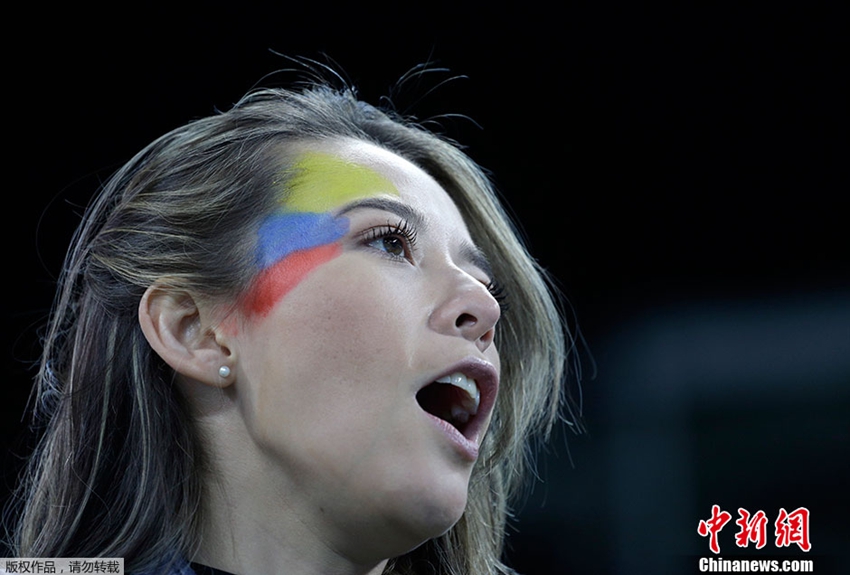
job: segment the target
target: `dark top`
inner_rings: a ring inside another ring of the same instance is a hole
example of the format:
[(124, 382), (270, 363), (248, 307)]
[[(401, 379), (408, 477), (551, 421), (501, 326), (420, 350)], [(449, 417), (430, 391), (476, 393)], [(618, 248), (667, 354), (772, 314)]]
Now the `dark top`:
[(195, 575), (232, 575), (234, 574), (225, 571), (208, 566), (192, 562), (190, 565), (191, 569), (194, 571)]

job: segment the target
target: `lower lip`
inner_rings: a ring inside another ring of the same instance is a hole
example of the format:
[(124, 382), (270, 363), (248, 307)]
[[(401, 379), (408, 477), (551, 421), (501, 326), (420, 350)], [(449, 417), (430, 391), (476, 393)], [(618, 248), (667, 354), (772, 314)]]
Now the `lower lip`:
[(478, 458), (479, 450), (477, 443), (470, 440), (461, 434), (459, 430), (446, 421), (428, 413), (423, 411), (428, 418), (440, 429), (456, 450), (463, 458), (471, 462), (475, 462)]

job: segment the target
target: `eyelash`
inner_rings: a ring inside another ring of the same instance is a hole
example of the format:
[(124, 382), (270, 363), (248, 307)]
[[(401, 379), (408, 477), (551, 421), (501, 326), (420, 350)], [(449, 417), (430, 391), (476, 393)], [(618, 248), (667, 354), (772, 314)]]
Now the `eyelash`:
[(490, 280), (485, 287), (498, 304), (502, 314), (503, 314), (510, 308), (508, 295), (503, 285), (495, 280)]
[(405, 220), (400, 220), (397, 224), (392, 224), (388, 221), (386, 225), (379, 226), (366, 230), (363, 234), (363, 244), (370, 245), (379, 240), (394, 237), (402, 239), (404, 250), (404, 255), (395, 255), (385, 251), (381, 250), (386, 256), (392, 259), (404, 259), (412, 261), (413, 253), (416, 248), (416, 242), (417, 234), (415, 228)]

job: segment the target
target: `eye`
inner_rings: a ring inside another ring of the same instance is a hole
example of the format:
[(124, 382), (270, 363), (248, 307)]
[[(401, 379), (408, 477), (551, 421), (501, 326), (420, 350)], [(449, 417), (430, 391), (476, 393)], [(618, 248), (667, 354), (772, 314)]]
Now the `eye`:
[(370, 246), (383, 251), (395, 257), (404, 257), (406, 252), (404, 242), (400, 237), (387, 235), (386, 236), (375, 239), (368, 243)]
[(495, 280), (491, 280), (486, 285), (487, 289), (498, 304), (502, 314), (504, 314), (510, 307), (507, 294), (502, 284)]
[(415, 249), (416, 237), (415, 231), (405, 220), (394, 224), (388, 224), (366, 230), (363, 235), (363, 244), (380, 252), (393, 259), (413, 261), (413, 253)]

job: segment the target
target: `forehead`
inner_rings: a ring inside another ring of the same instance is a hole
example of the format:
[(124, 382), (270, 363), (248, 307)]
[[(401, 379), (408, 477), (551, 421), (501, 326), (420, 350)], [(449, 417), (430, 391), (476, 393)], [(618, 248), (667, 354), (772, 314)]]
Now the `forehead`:
[(470, 237), (465, 223), (453, 200), (437, 181), (418, 166), (396, 154), (373, 144), (355, 139), (335, 139), (322, 141), (301, 143), (295, 147), (295, 165), (301, 169), (301, 179), (315, 184), (298, 186), (305, 194), (287, 199), (287, 204), (296, 201), (302, 204), (311, 203), (316, 207), (309, 211), (321, 211), (337, 209), (354, 200), (369, 196), (392, 196), (421, 214), (428, 224)]

